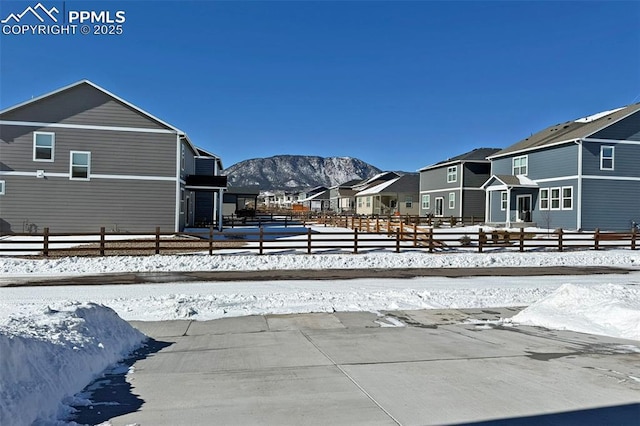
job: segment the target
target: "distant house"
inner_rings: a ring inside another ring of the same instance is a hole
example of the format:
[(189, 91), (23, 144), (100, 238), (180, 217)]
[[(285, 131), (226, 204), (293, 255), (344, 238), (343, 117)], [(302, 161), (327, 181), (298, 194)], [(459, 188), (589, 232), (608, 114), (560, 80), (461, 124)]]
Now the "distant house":
[(491, 164), (487, 157), (501, 150), (497, 148), (479, 148), (471, 151), (420, 169), (420, 216), (432, 215), (438, 217), (446, 216), (483, 218), (485, 214), (485, 192), (482, 186), (491, 175)]
[(251, 217), (255, 216), (257, 202), (260, 191), (258, 185), (239, 187), (229, 186), (224, 194), (223, 217), (234, 215), (240, 217)]
[(356, 213), (363, 215), (419, 215), (418, 197), (419, 193), (419, 174), (406, 174), (389, 180), (383, 181), (377, 184), (362, 190), (355, 194), (356, 202)]
[(330, 204), (330, 210), (337, 213), (351, 213), (355, 212), (355, 195), (357, 191), (353, 188), (363, 181), (360, 179), (356, 179), (331, 187), (329, 192)]
[(551, 126), (489, 157), (492, 163), (492, 175), (483, 186), (487, 190), (486, 211), (487, 221), (508, 226), (530, 224), (546, 227), (591, 230), (596, 228), (614, 230), (630, 229), (633, 222), (640, 223), (640, 114), (640, 103)]
[(46, 226), (53, 232), (96, 232), (101, 228), (131, 232), (148, 232), (159, 226), (161, 230), (178, 231), (195, 223), (199, 195), (204, 191), (211, 196), (210, 210), (212, 217), (219, 209), (222, 192), (226, 186), (226, 177), (218, 175), (222, 168), (219, 158), (196, 148), (184, 132), (87, 80), (83, 80), (4, 110), (0, 112), (0, 233), (41, 232)]
[(297, 204), (302, 206), (304, 210), (317, 212), (329, 210), (329, 189), (323, 186), (318, 186), (300, 193)]

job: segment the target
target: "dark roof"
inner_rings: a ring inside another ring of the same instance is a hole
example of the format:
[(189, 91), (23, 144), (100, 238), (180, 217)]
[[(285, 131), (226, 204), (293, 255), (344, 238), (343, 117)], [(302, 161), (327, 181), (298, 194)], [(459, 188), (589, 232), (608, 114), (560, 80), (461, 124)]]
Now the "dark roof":
[(420, 169), (420, 171), (424, 171), (430, 169), (442, 166), (446, 164), (456, 163), (461, 162), (481, 162), (488, 161), (486, 158), (500, 151), (500, 148), (476, 148), (476, 149), (460, 155), (447, 159), (426, 167)]
[(580, 119), (551, 126), (520, 141), (496, 153), (493, 157), (497, 157), (521, 151), (529, 150), (554, 144), (564, 142), (571, 142), (579, 139), (586, 138), (595, 133), (634, 113), (640, 111), (640, 102), (626, 107), (594, 115), (599, 117), (592, 120)]

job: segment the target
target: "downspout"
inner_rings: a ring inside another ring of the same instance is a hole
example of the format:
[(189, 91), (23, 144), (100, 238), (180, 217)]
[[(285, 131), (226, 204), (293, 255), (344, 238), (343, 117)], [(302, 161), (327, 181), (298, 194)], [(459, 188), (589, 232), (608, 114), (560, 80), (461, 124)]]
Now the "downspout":
[(180, 134), (176, 132), (176, 178), (175, 211), (175, 227), (174, 232), (180, 232), (180, 214), (181, 192), (180, 184), (181, 174), (181, 145)]
[(489, 223), (491, 222), (490, 213), (490, 203), (491, 193), (492, 193), (487, 187), (485, 190), (485, 223)]
[(459, 215), (463, 220), (463, 198), (464, 168), (464, 162), (462, 162), (460, 168), (461, 166), (460, 179), (460, 192), (459, 211)]
[(578, 173), (576, 197), (576, 220), (577, 229), (580, 230), (582, 229), (582, 205), (581, 201), (582, 197), (582, 192), (583, 158), (583, 140), (579, 139), (576, 142), (578, 149)]
[(223, 190), (221, 187), (218, 192), (218, 201), (217, 205), (218, 209), (218, 231), (222, 233), (223, 227)]
[(509, 228), (511, 227), (510, 213), (511, 211), (511, 187), (507, 186), (507, 199), (506, 220), (506, 227)]

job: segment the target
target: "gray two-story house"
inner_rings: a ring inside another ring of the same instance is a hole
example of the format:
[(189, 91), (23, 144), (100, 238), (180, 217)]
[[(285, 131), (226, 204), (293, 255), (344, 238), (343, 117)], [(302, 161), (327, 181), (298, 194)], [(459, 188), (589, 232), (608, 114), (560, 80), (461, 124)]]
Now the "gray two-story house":
[(501, 150), (497, 148), (479, 148), (471, 151), (420, 169), (420, 216), (450, 217), (467, 217), (484, 218), (485, 212), (485, 192), (482, 186), (491, 175), (491, 164), (487, 157)]
[[(222, 167), (216, 157), (198, 150), (184, 132), (87, 80), (83, 80), (4, 110), (0, 111), (0, 233), (41, 232), (46, 226), (52, 232), (97, 232), (100, 228), (128, 232), (150, 232), (158, 226), (164, 231), (179, 231), (195, 222), (196, 195), (201, 189), (221, 196), (227, 179), (216, 174)], [(206, 173), (196, 172), (197, 159), (209, 167)]]
[(551, 126), (489, 157), (492, 163), (492, 177), (482, 186), (487, 190), (486, 213), (488, 222), (509, 225), (536, 224), (541, 227), (586, 230), (600, 229), (615, 230), (627, 230), (640, 220), (640, 103)]

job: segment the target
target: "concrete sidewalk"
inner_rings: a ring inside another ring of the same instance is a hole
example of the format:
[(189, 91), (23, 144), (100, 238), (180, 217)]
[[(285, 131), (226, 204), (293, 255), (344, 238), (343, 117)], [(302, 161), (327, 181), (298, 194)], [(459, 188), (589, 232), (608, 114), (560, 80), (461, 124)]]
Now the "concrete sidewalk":
[(95, 424), (108, 420), (113, 425), (412, 425), (472, 423), (489, 424), (640, 424), (640, 342), (528, 327), (503, 327), (490, 322), (516, 314), (517, 308), (498, 309), (397, 311), (382, 313), (343, 313), (252, 316), (205, 321), (132, 322), (134, 326), (153, 338), (147, 349), (128, 362), (133, 367), (128, 374), (115, 371), (92, 384), (94, 406), (79, 408), (77, 422)]

